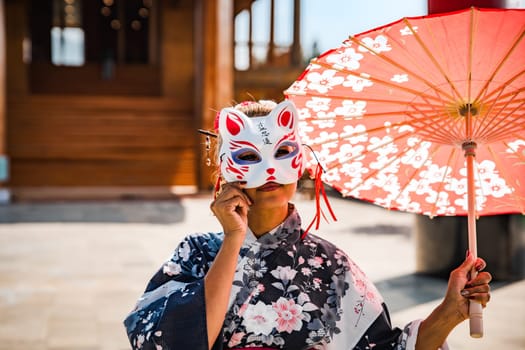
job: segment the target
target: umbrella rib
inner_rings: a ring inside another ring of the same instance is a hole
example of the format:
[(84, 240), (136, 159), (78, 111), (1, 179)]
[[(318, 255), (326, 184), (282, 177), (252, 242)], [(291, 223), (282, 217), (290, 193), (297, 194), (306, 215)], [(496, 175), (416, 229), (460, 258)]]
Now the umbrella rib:
[[(375, 131), (379, 131), (385, 127), (377, 128), (372, 129), (362, 132), (358, 133), (354, 133), (347, 135), (343, 135), (335, 139), (330, 140), (326, 142), (313, 143), (312, 145), (316, 145), (327, 144), (339, 141), (340, 140), (345, 140), (354, 137), (374, 132)], [(397, 137), (394, 137), (390, 140), (381, 144), (378, 144), (373, 147), (367, 149), (367, 153), (372, 152), (394, 142), (407, 137), (413, 133), (408, 133), (398, 135)], [(339, 162), (335, 165), (326, 167), (328, 171), (336, 167), (340, 163), (346, 162), (348, 161), (352, 161), (358, 158), (367, 155), (363, 153), (360, 153), (353, 156), (345, 158), (343, 162)]]
[[(374, 128), (365, 130), (361, 132), (348, 134), (349, 135), (337, 135), (339, 137), (328, 140), (324, 140), (320, 142), (314, 142), (310, 143), (310, 146), (328, 144), (338, 141), (342, 139), (346, 139), (363, 135), (372, 134), (383, 130), (387, 128), (386, 126), (382, 126)], [(425, 126), (416, 126), (412, 124), (408, 121), (404, 121), (402, 122), (394, 123), (388, 126), (388, 128), (391, 128), (403, 126), (409, 126), (417, 131), (416, 132), (421, 130), (425, 130)], [(401, 135), (393, 138), (394, 141), (404, 138), (406, 134), (401, 134)], [(443, 143), (447, 144), (448, 139), (442, 139)], [(376, 147), (371, 150), (377, 149)], [(385, 145), (381, 145), (381, 147)]]
[[(501, 112), (501, 110), (494, 114), (494, 116), (488, 120), (484, 128), (483, 132), (480, 132), (479, 137), (481, 139), (485, 139), (489, 138), (491, 140), (496, 139), (508, 133), (513, 130), (525, 130), (525, 125), (518, 119), (522, 119), (522, 116), (516, 113), (519, 110), (525, 105), (525, 100), (523, 100), (521, 104), (517, 105), (513, 110), (508, 112), (507, 115), (499, 117)], [(513, 100), (509, 100), (504, 107), (505, 107)], [(501, 127), (497, 127), (503, 123), (504, 123)], [(485, 120), (490, 118), (482, 118)], [(491, 110), (493, 107), (491, 105)], [(498, 120), (496, 121), (496, 117)], [(489, 130), (489, 126), (491, 127)]]
[[(421, 81), (426, 85), (434, 90), (439, 92), (446, 96), (450, 99), (453, 99), (453, 97), (441, 89), (434, 85), (429, 82), (428, 80), (411, 70), (407, 67), (395, 61), (371, 48), (354, 36), (350, 36), (349, 38), (351, 41), (364, 48), (379, 58), (393, 66), (402, 70), (406, 72), (415, 78)], [(444, 72), (426, 46), (422, 42), (419, 36), (412, 26), (405, 17), (403, 20), (414, 36), (420, 45), (440, 71), (448, 82), (450, 83), (453, 90), (459, 95), (454, 86)], [(384, 83), (390, 86), (391, 85), (397, 87), (401, 86), (389, 83)], [(387, 35), (391, 39), (393, 38), (387, 33), (382, 33)], [(422, 92), (419, 92), (415, 95), (419, 96)], [(361, 76), (355, 73), (352, 75)]]
[[(521, 154), (511, 147), (507, 142), (503, 141), (502, 142), (508, 149), (512, 150), (512, 154), (514, 154), (519, 160), (525, 164), (525, 153)], [(520, 139), (517, 135), (513, 135), (516, 139)]]
[[(428, 106), (428, 103), (416, 103), (405, 101), (382, 99), (364, 98), (366, 99), (356, 99), (353, 101), (362, 101), (375, 103), (396, 104), (402, 106)], [(339, 100), (349, 100), (348, 96), (330, 95), (330, 99)], [(321, 94), (308, 93), (300, 96), (318, 97), (321, 98), (326, 98), (326, 95)], [(316, 115), (315, 119), (321, 119), (327, 117), (317, 117)], [(398, 112), (390, 112), (393, 113), (402, 113), (402, 111)], [(294, 95), (293, 93), (288, 95)], [(373, 114), (367, 114), (368, 116)], [(308, 119), (307, 117), (303, 119)], [(327, 118), (330, 119), (330, 117)]]
[[(512, 116), (512, 119), (508, 118), (505, 122), (504, 126), (500, 128), (494, 129), (494, 132), (489, 135), (491, 141), (493, 141), (506, 138), (510, 132), (521, 131), (525, 131), (525, 126), (522, 120), (523, 116), (522, 115)], [(522, 107), (525, 103), (525, 102), (515, 108), (514, 112)], [(485, 138), (488, 138), (487, 134), (484, 134)]]
[[(489, 106), (487, 111), (483, 113), (485, 117), (490, 115), (490, 117), (476, 118), (480, 121), (473, 131), (474, 135), (479, 135), (481, 139), (488, 133), (492, 130), (495, 130), (498, 125), (505, 120), (506, 117), (499, 118), (503, 109), (508, 106), (511, 101), (517, 96), (512, 94), (510, 101), (508, 98), (505, 102), (504, 100), (503, 108), (500, 108), (499, 111), (495, 112), (491, 114), (492, 111), (494, 111), (496, 103), (499, 99), (504, 90), (500, 90), (498, 95)], [(491, 128), (489, 131), (489, 126)]]
[[(352, 75), (361, 78), (373, 81), (379, 84), (412, 94), (415, 96), (424, 96), (428, 98), (432, 99), (438, 102), (441, 100), (431, 95), (426, 94), (420, 91), (413, 89), (397, 84), (389, 82), (388, 81), (368, 76), (364, 77), (360, 74), (356, 72), (347, 69), (343, 67), (341, 68), (322, 62), (317, 59), (313, 59), (312, 63), (316, 64), (324, 68), (338, 71), (342, 73)], [(406, 68), (400, 65), (395, 65), (393, 62), (392, 64), (401, 69), (406, 69), (407, 73), (413, 74)], [(386, 57), (381, 55), (377, 56), (389, 61)], [(451, 97), (444, 92), (443, 92), (446, 96)], [(417, 78), (419, 76), (413, 75)], [(432, 88), (436, 89), (435, 87)]]
[[(516, 80), (525, 74), (525, 70), (522, 70), (504, 82), (501, 82), (500, 85), (494, 88), (489, 92), (485, 95), (483, 100), (486, 102), (491, 103), (501, 97), (507, 97), (507, 96), (523, 92), (525, 89), (524, 87), (517, 88), (511, 92), (500, 96), (499, 91), (508, 88)], [(498, 97), (493, 97), (496, 93)], [(481, 93), (478, 98), (478, 100), (480, 99)]]
[[(437, 203), (439, 200), (439, 196), (446, 182), (446, 180), (448, 173), (447, 171), (444, 171), (443, 176), (439, 184), (438, 190), (436, 196), (436, 201), (433, 205), (430, 212), (430, 216), (432, 217), (436, 215), (437, 207)], [(458, 150), (454, 148), (453, 148), (451, 153), (450, 154), (446, 163), (446, 168), (448, 169), (452, 169), (451, 163), (453, 158), (455, 157)], [(437, 152), (439, 148), (437, 146), (435, 152)]]
[[(451, 134), (446, 132), (447, 128), (443, 126), (448, 126), (451, 124), (443, 119), (440, 114), (433, 115), (435, 116), (431, 118), (437, 120), (435, 124), (433, 120), (429, 120), (430, 118), (414, 118), (410, 113), (406, 113), (411, 117), (413, 121), (421, 122), (426, 128), (422, 127), (418, 130), (423, 130), (426, 134), (429, 129), (433, 131), (432, 134), (432, 139), (436, 141), (440, 141), (441, 143), (448, 144), (454, 144), (451, 141)], [(421, 112), (415, 108), (419, 112), (425, 117), (427, 117), (426, 113)]]
[[(521, 107), (525, 99), (516, 99), (517, 95), (525, 91), (525, 88), (522, 88), (503, 94), (504, 91), (512, 82), (525, 73), (525, 70), (523, 70), (512, 77), (485, 96), (484, 101), (484, 105), (490, 106), (488, 112), (484, 113), (486, 116), (493, 108), (503, 106), (501, 109), (508, 106), (512, 102), (514, 101), (518, 103), (522, 102)], [(489, 132), (483, 132), (490, 126), (492, 130), (496, 129), (493, 126), (494, 120), (500, 113), (496, 113), (494, 117), (489, 120), (488, 118), (483, 118), (480, 124), (475, 133), (478, 134), (485, 134)], [(495, 96), (489, 100), (486, 98), (489, 96)], [(483, 124), (486, 124), (482, 131), (481, 129)], [(507, 117), (503, 117), (504, 120)], [(512, 114), (515, 112), (514, 110)], [(502, 119), (498, 124), (502, 121)]]
[[(438, 61), (432, 52), (423, 41), (418, 33), (414, 29), (408, 20), (405, 17), (404, 21), (405, 23), (412, 33), (422, 49), (423, 49), (429, 58), (431, 60), (447, 82), (452, 90), (457, 97), (462, 95), (457, 91), (456, 87), (452, 81)], [(422, 80), (430, 87), (442, 93), (447, 97), (452, 100), (454, 100), (453, 96), (450, 95), (441, 89), (438, 88), (424, 79)]]
[[(410, 183), (416, 176), (419, 172), (420, 172), (418, 168), (414, 168), (414, 169), (408, 179), (408, 181), (405, 181), (405, 185), (400, 189), (399, 193), (394, 200), (395, 201), (399, 200), (398, 199), (403, 193)], [(424, 164), (435, 155), (436, 152), (439, 147), (435, 147), (437, 148), (431, 153), (429, 153), (425, 159), (421, 164)], [(416, 156), (416, 152), (409, 158), (411, 159)], [(420, 144), (425, 141), (419, 140), (417, 144)], [(405, 153), (407, 152), (403, 152), (403, 154)]]
[(478, 94), (478, 95), (475, 100), (479, 100), (483, 93), (488, 90), (489, 85), (493, 80), (497, 73), (502, 67), (504, 63), (504, 62), (508, 60), (511, 54), (525, 37), (525, 31), (522, 26), (522, 31), (514, 41), (513, 44), (502, 58), (501, 60), (492, 73), (489, 79), (486, 80), (485, 84)]

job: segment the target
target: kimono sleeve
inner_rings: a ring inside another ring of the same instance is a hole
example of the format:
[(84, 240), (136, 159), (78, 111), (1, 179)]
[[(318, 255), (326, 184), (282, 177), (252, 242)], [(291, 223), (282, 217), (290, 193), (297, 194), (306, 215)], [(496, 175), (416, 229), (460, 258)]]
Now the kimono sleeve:
[(189, 236), (180, 243), (170, 260), (165, 263), (153, 277), (148, 284), (144, 293), (138, 301), (136, 307), (125, 319), (124, 323), (132, 349), (208, 349), (204, 291), (204, 278), (222, 241), (218, 235), (209, 234)]
[[(384, 303), (383, 306), (383, 311), (366, 332), (364, 337), (360, 340), (359, 345), (354, 349), (371, 349), (371, 348), (380, 350), (384, 349), (393, 350), (415, 350), (419, 327), (422, 321), (423, 320), (415, 320), (407, 324), (403, 330), (396, 327), (392, 328), (388, 309)], [(440, 348), (440, 350), (449, 350), (446, 341)]]

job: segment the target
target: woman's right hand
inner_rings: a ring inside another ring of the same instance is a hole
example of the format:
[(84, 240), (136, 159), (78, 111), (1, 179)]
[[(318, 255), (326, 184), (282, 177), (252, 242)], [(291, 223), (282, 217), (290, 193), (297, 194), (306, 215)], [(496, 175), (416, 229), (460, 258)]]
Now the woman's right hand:
[(223, 228), (223, 231), (226, 237), (235, 238), (235, 237), (243, 241), (247, 230), (247, 215), (249, 208), (252, 204), (252, 201), (243, 190), (245, 185), (242, 183), (237, 182), (233, 183), (226, 183), (221, 187), (221, 191), (215, 200), (211, 203), (210, 208), (219, 221)]

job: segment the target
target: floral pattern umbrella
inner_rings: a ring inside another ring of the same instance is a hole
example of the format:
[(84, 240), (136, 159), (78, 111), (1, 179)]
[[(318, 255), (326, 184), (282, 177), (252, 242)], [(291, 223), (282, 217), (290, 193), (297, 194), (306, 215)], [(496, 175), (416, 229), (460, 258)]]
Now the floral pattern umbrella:
[(445, 14), (408, 18), (350, 37), (339, 46), (313, 59), (301, 76), (285, 91), (286, 97), (294, 102), (300, 112), (302, 140), (315, 151), (308, 161), (309, 168), (313, 170), (319, 161), (325, 171), (321, 179), (344, 195), (366, 200), (385, 207), (433, 216), (440, 215), (467, 215), (469, 224), (469, 250), (477, 256), (475, 222), (477, 216), (510, 213), (525, 213), (525, 10), (472, 8)]

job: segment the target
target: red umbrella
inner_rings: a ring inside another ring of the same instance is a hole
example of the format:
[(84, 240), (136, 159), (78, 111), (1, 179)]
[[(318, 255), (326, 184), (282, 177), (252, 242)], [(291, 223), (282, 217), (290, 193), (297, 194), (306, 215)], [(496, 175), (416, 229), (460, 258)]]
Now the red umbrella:
[[(471, 8), (445, 14), (408, 18), (350, 37), (341, 45), (313, 59), (302, 75), (285, 92), (286, 97), (294, 102), (300, 112), (302, 139), (316, 153), (307, 161), (312, 172), (319, 162), (325, 168), (321, 179), (344, 195), (366, 200), (385, 207), (433, 216), (440, 215), (468, 215), (469, 250), (477, 257), (475, 220), (477, 216), (525, 212), (525, 10)], [(481, 306), (475, 302), (471, 307), (471, 335), (478, 337), (482, 335)]]

